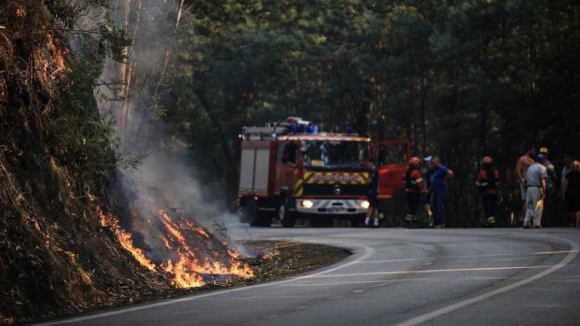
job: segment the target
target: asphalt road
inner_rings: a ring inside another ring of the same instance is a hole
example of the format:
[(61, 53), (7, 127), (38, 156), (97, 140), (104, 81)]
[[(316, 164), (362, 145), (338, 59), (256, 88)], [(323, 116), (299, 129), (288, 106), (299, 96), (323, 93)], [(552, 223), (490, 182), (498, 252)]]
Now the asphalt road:
[(126, 308), (107, 311), (52, 323), (49, 325), (213, 325), (419, 325), (580, 325), (580, 261), (579, 252), (580, 230), (571, 228), (533, 229), (401, 229), (303, 228), (285, 229), (277, 227), (267, 228), (248, 228), (241, 226), (230, 231), (231, 236), (241, 238), (287, 240), (320, 243), (351, 249), (354, 254), (339, 264), (284, 280), (253, 286), (207, 293)]

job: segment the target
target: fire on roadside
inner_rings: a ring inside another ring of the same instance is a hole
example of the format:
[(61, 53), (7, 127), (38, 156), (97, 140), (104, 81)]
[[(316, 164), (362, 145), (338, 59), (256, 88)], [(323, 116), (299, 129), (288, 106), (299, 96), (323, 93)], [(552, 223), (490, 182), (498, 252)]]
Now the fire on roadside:
[(110, 214), (104, 214), (98, 206), (97, 208), (97, 213), (101, 220), (101, 225), (110, 229), (119, 240), (120, 244), (128, 251), (132, 254), (135, 259), (143, 266), (147, 268), (152, 271), (156, 268), (155, 264), (148, 259), (145, 255), (143, 250), (139, 248), (134, 247), (132, 238), (131, 234), (122, 230), (119, 224), (119, 221)]
[[(135, 246), (131, 234), (120, 227), (118, 219), (110, 214), (105, 214), (97, 207), (97, 212), (100, 217), (102, 225), (112, 230), (123, 247), (132, 254), (139, 263), (150, 270), (159, 270), (172, 275), (174, 285), (179, 288), (200, 287), (211, 281), (203, 278), (209, 275), (213, 281), (219, 274), (224, 280), (232, 277), (243, 278), (250, 278), (254, 275), (252, 269), (247, 265), (239, 261), (239, 253), (235, 250), (227, 249), (228, 257), (223, 257), (216, 252), (201, 259), (196, 255), (185, 234), (197, 234), (210, 241), (210, 235), (201, 227), (181, 216), (172, 218), (163, 210), (158, 211), (159, 219), (165, 228), (161, 238), (172, 257), (161, 263), (156, 264), (147, 257), (145, 251)], [(217, 260), (222, 258), (222, 261)]]

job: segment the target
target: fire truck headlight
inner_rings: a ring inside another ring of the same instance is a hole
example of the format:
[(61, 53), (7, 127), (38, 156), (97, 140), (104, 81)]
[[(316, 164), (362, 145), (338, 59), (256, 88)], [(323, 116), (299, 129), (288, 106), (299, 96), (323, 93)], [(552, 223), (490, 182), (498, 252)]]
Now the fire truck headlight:
[(364, 209), (368, 209), (370, 205), (370, 203), (366, 200), (364, 200), (360, 202), (360, 207)]
[(313, 207), (314, 203), (310, 200), (304, 200), (300, 202), (300, 204), (302, 207), (309, 208)]

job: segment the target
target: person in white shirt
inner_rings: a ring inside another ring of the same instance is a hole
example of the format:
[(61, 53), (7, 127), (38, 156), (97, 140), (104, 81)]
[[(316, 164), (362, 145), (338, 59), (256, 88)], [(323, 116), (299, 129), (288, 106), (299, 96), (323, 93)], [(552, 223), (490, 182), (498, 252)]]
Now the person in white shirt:
[(523, 225), (524, 228), (542, 228), (541, 224), (541, 220), (543, 208), (543, 200), (545, 197), (547, 173), (546, 169), (543, 165), (546, 159), (543, 154), (538, 154), (536, 158), (536, 162), (531, 166), (527, 170), (524, 181), (524, 185), (526, 188), (526, 213)]
[(548, 178), (546, 180), (546, 187), (545, 196), (543, 204), (542, 223), (542, 227), (549, 227), (555, 225), (554, 214), (554, 197), (557, 195), (556, 190), (556, 185), (557, 177), (554, 165), (549, 161), (548, 154), (548, 150), (546, 147), (542, 147), (539, 152), (545, 156), (545, 161), (543, 164), (547, 171)]

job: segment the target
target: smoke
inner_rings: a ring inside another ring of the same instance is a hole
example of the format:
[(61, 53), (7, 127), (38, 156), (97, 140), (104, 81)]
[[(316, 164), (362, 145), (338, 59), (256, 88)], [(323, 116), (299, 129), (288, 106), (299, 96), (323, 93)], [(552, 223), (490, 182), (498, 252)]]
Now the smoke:
[(134, 181), (141, 197), (156, 198), (161, 195), (169, 209), (177, 211), (208, 229), (212, 230), (214, 224), (224, 221), (224, 208), (226, 207), (223, 195), (219, 194), (217, 185), (201, 184), (196, 177), (195, 167), (190, 163), (186, 164), (184, 159), (180, 154), (161, 151), (159, 149), (143, 159), (143, 163), (136, 169), (131, 169), (123, 172)]
[[(139, 211), (134, 214), (143, 217), (152, 216), (151, 207), (145, 200), (150, 198), (165, 209), (180, 215), (211, 232), (220, 240), (228, 240), (232, 245), (234, 240), (227, 235), (227, 229), (238, 221), (238, 217), (228, 212), (222, 185), (201, 183), (198, 177), (204, 171), (197, 171), (195, 164), (187, 155), (188, 146), (172, 136), (169, 131), (169, 127), (161, 121), (165, 109), (161, 104), (168, 96), (163, 90), (172, 82), (166, 71), (171, 62), (171, 49), (180, 2), (164, 0), (131, 1), (130, 12), (125, 5), (127, 1), (119, 0), (114, 15), (119, 26), (124, 26), (134, 41), (133, 45), (127, 49), (127, 63), (119, 63), (109, 59), (101, 79), (106, 83), (123, 82), (117, 90), (102, 85), (98, 92), (107, 96), (100, 103), (101, 111), (112, 116), (120, 141), (120, 150), (125, 157), (140, 157), (141, 163), (136, 169), (120, 170), (122, 174), (132, 181), (124, 189), (127, 198), (133, 198), (135, 193), (140, 199), (140, 204), (136, 205)], [(147, 233), (142, 232), (145, 242), (154, 252), (161, 244), (159, 240), (147, 239)], [(160, 223), (148, 221), (149, 227), (161, 227)]]

